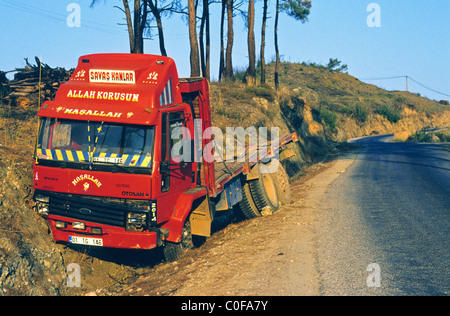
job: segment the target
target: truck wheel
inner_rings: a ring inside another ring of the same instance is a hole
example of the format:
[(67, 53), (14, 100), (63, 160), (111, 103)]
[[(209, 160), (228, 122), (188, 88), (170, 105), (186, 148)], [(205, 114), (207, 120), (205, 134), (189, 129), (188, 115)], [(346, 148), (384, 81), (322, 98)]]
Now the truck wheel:
[(279, 200), (278, 196), (277, 183), (271, 173), (261, 173), (259, 179), (249, 181), (249, 185), (250, 191), (257, 209), (261, 212), (265, 207), (269, 207), (273, 212), (279, 209)]
[(247, 219), (249, 219), (262, 216), (258, 209), (253, 200), (248, 183), (245, 183), (242, 189), (242, 194), (243, 198), (242, 199), (238, 204), (243, 216)]
[(177, 243), (171, 242), (167, 242), (163, 249), (165, 260), (169, 262), (178, 260), (187, 250), (193, 248), (193, 240), (191, 232), (190, 222), (188, 218), (184, 225), (182, 232), (181, 242)]
[(278, 169), (276, 173), (274, 173), (274, 176), (277, 183), (278, 195), (279, 201), (281, 205), (289, 205), (291, 202), (291, 193), (289, 181), (289, 177), (286, 172), (283, 166), (280, 164)]

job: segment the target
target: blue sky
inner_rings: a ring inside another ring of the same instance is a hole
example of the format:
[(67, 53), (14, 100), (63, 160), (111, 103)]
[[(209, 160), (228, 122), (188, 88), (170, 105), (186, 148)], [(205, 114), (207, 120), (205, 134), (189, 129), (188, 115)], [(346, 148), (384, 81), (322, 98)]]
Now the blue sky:
[[(449, 100), (449, 96), (436, 93), (422, 87), (417, 82), (435, 91), (450, 95), (450, 0), (312, 0), (312, 10), (307, 23), (303, 24), (282, 13), (280, 21), (279, 32), (280, 52), (284, 61), (298, 62), (307, 61), (326, 64), (330, 58), (337, 58), (347, 65), (349, 74), (361, 79), (393, 77), (407, 75), (415, 81), (409, 81), (409, 91), (438, 100)], [(104, 52), (129, 52), (128, 37), (125, 26), (118, 25), (124, 18), (123, 13), (112, 5), (121, 5), (122, 1), (116, 0), (100, 1), (92, 10), (89, 6), (91, 0), (0, 0), (0, 44), (0, 70), (6, 71), (25, 66), (24, 57), (34, 63), (34, 56), (42, 57), (43, 61), (53, 67), (59, 66), (69, 68), (75, 67), (79, 55)], [(178, 14), (164, 21), (167, 54), (176, 60), (180, 76), (189, 76), (189, 53), (188, 30), (185, 22)], [(242, 17), (236, 16), (233, 62), (235, 67), (245, 69), (247, 62), (246, 31)], [(211, 6), (212, 30), (211, 65), (212, 79), (217, 78), (219, 45), (220, 4), (215, 4)], [(273, 37), (273, 25), (275, 14), (275, 1), (271, 0), (267, 30), (266, 62), (274, 58)], [(72, 3), (79, 4), (81, 11), (81, 26), (72, 28), (67, 25), (67, 6)], [(390, 90), (405, 90), (405, 78), (387, 80), (362, 80)], [(368, 27), (367, 18), (374, 11), (366, 11), (370, 3), (377, 3), (380, 9), (381, 27)], [(259, 47), (262, 12), (262, 0), (257, 0), (255, 30), (257, 46)], [(158, 42), (156, 38), (145, 42), (145, 53), (159, 54)], [(241, 8), (246, 9), (245, 2)]]

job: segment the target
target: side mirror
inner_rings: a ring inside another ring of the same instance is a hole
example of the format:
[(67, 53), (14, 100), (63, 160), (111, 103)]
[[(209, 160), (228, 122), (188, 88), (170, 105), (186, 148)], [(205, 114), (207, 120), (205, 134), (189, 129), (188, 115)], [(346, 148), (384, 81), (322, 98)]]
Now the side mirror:
[(170, 162), (168, 161), (164, 161), (160, 162), (160, 173), (163, 174), (168, 173), (170, 170)]

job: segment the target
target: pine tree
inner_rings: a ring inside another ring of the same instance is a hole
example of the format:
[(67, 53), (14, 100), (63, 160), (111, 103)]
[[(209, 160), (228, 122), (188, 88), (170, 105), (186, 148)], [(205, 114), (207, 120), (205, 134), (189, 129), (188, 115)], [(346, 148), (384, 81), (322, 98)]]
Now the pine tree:
[(303, 23), (307, 22), (310, 11), (312, 5), (310, 0), (277, 0), (276, 7), (275, 28), (274, 35), (275, 45), (276, 59), (274, 79), (275, 79), (275, 87), (277, 91), (279, 87), (279, 70), (280, 58), (278, 44), (278, 27), (279, 11), (284, 12), (290, 16)]

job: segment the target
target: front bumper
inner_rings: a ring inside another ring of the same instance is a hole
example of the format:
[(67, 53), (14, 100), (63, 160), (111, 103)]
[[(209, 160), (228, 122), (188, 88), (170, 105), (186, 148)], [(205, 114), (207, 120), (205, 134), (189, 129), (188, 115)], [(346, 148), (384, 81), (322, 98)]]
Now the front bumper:
[[(126, 231), (125, 228), (110, 226), (84, 221), (85, 226), (85, 230), (77, 230), (72, 227), (72, 222), (80, 222), (80, 221), (64, 217), (51, 215), (47, 216), (44, 216), (48, 222), (52, 232), (53, 238), (55, 242), (61, 242), (70, 243), (70, 236), (93, 238), (102, 239), (103, 243), (103, 247), (127, 249), (150, 249), (164, 245), (164, 241), (167, 235), (157, 228), (151, 228), (149, 231), (141, 232)], [(64, 222), (66, 223), (65, 228), (56, 228), (56, 221)], [(92, 234), (92, 228), (101, 228), (102, 234)]]

